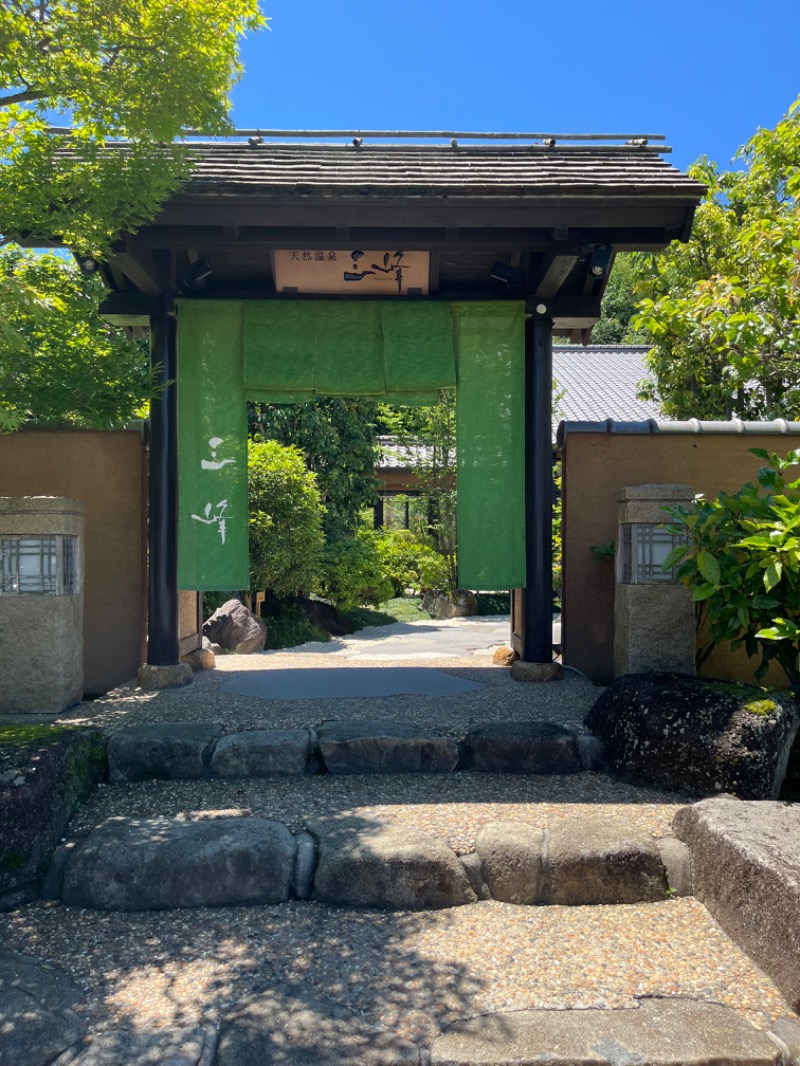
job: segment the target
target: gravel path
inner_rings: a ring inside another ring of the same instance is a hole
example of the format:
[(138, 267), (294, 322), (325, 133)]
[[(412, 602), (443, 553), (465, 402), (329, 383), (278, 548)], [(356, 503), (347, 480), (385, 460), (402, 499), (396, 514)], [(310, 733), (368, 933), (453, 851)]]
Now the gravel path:
[[(172, 1024), (212, 1023), (249, 996), (297, 980), (321, 998), (346, 1006), (368, 1022), (427, 1046), (447, 1023), (477, 1014), (535, 1007), (632, 1007), (642, 995), (687, 995), (728, 1003), (761, 1028), (789, 1010), (771, 981), (724, 935), (702, 905), (691, 898), (621, 907), (520, 907), (492, 902), (428, 913), (381, 913), (329, 908), (316, 902), (152, 913), (102, 913), (40, 901), (7, 914), (3, 934), (6, 947), (63, 966), (85, 990), (84, 1014), (96, 1032), (125, 1023), (148, 1030)], [(443, 775), (391, 775), (373, 778), (323, 776), (277, 781), (188, 781), (109, 786), (99, 789), (72, 823), (71, 832), (79, 836), (110, 815), (208, 817), (222, 812), (272, 816), (296, 829), (317, 815), (336, 813), (429, 831), (445, 839), (459, 852), (471, 851), (476, 830), (490, 821), (513, 819), (540, 827), (582, 813), (614, 813), (659, 837), (665, 835), (681, 797), (622, 784), (603, 774), (542, 778), (458, 773)], [(231, 731), (245, 727), (311, 726), (327, 719), (393, 719), (458, 737), (479, 720), (549, 720), (579, 729), (599, 690), (570, 673), (561, 684), (517, 684), (505, 669), (493, 667), (489, 650), (470, 651), (468, 658), (425, 658), (424, 666), (483, 683), (481, 690), (456, 697), (406, 697), (280, 701), (221, 693), (219, 680), (236, 672), (280, 668), (421, 666), (420, 657), (361, 658), (361, 646), (350, 641), (253, 656), (226, 656), (188, 688), (148, 694), (127, 686), (79, 708), (72, 717), (111, 731), (126, 725), (169, 720), (215, 720)]]

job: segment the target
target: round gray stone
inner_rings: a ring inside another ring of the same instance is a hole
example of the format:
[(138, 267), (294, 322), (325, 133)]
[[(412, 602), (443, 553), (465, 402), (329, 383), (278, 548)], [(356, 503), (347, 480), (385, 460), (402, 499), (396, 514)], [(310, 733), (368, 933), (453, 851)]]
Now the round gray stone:
[(244, 777), (256, 777), (276, 775), (285, 776), (299, 775), (305, 772), (310, 750), (310, 732), (305, 729), (266, 729), (246, 731), (225, 736), (218, 741), (211, 758), (211, 770), (217, 776), (229, 778)]
[(475, 850), (480, 857), (485, 878), (493, 898), (502, 902), (531, 905), (538, 902), (541, 894), (544, 832), (520, 823), (498, 822), (488, 824), (477, 833), (475, 840)]

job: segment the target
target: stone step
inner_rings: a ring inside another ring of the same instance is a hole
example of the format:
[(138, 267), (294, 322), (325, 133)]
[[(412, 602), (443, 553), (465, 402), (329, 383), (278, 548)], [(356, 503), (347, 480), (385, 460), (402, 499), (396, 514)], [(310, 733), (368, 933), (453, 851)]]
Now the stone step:
[(460, 856), (443, 840), (431, 833), (372, 822), (356, 816), (339, 815), (310, 821), (306, 830), (293, 833), (281, 822), (259, 817), (193, 816), (146, 818), (114, 817), (106, 820), (81, 841), (60, 848), (48, 879), (50, 894), (68, 904), (123, 911), (281, 902), (291, 898), (314, 898), (326, 904), (387, 910), (425, 910), (464, 905), (490, 899), (514, 904), (570, 906), (654, 902), (692, 893), (687, 849), (672, 837), (660, 840), (618, 818), (589, 815), (560, 821), (546, 829), (535, 829), (521, 822), (496, 822), (484, 826), (475, 837), (475, 852)]
[(497, 773), (543, 774), (572, 774), (602, 769), (602, 747), (595, 738), (549, 722), (483, 722), (459, 737), (423, 732), (402, 722), (330, 720), (309, 729), (253, 729), (225, 734), (222, 724), (211, 722), (166, 722), (122, 728), (110, 736), (108, 751), (110, 781), (129, 782), (156, 779), (185, 780), (211, 777), (236, 778), (303, 775), (324, 772), (335, 774), (438, 773), (467, 769)]

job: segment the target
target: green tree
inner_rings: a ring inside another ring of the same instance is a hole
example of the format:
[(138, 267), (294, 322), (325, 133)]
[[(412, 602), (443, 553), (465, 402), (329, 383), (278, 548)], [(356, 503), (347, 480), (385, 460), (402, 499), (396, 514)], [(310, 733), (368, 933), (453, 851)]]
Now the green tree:
[(248, 443), (249, 506), (249, 545), (252, 590), (268, 589), (280, 598), (309, 594), (316, 589), (320, 576), (321, 556), (324, 540), (322, 529), (322, 506), (316, 484), (316, 476), (307, 470), (302, 453), (296, 448), (279, 444), (275, 441), (255, 439)]
[[(96, 278), (83, 276), (74, 264), (54, 254), (38, 255), (13, 247), (0, 250), (0, 281), (38, 294), (36, 301), (17, 302), (0, 326), (0, 392), (7, 415), (5, 428), (12, 429), (25, 422), (39, 426), (109, 428), (140, 415), (152, 391), (147, 347), (104, 322), (97, 311), (104, 288)], [(54, 313), (43, 313), (40, 309), (42, 299)]]
[[(134, 230), (150, 218), (186, 172), (187, 150), (171, 143), (188, 126), (217, 132), (228, 128), (229, 90), (242, 73), (237, 50), (241, 35), (264, 24), (256, 0), (196, 0), (178, 5), (169, 0), (7, 0), (0, 9), (0, 236), (5, 243), (20, 236), (63, 241), (82, 252), (101, 253), (118, 234)], [(70, 134), (53, 134), (50, 126), (59, 119), (72, 128)], [(108, 143), (124, 137), (125, 147)]]
[(376, 493), (375, 468), (378, 456), (376, 418), (377, 406), (374, 402), (355, 399), (320, 398), (312, 402), (292, 405), (250, 404), (248, 408), (250, 431), (262, 437), (298, 447), (304, 455), (307, 467), (316, 475), (318, 487), (326, 510), (323, 526), (329, 540), (352, 536), (359, 524), (362, 510), (373, 505)]
[(664, 255), (651, 257), (639, 270), (639, 288), (643, 297), (635, 324), (647, 334), (652, 347), (648, 362), (654, 379), (643, 395), (660, 403), (666, 415), (679, 418), (800, 418), (800, 289), (798, 193), (800, 189), (800, 100), (773, 130), (760, 130), (740, 151), (741, 169), (723, 172), (704, 159), (689, 170), (709, 188), (696, 216), (692, 239), (686, 244), (673, 243)]
[(637, 292), (637, 279), (642, 268), (640, 264), (642, 257), (634, 253), (622, 253), (615, 257), (612, 271), (603, 298), (600, 319), (592, 331), (591, 340), (593, 344), (643, 345), (649, 342), (649, 336), (642, 330), (635, 328), (632, 321), (635, 317), (638, 299)]

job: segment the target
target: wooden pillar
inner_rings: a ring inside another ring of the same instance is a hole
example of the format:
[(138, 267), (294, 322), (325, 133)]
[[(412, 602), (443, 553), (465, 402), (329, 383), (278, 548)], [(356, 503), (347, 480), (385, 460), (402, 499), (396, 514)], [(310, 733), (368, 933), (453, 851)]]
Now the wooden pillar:
[(179, 663), (179, 611), (177, 581), (177, 324), (174, 317), (163, 314), (150, 318), (151, 363), (157, 393), (151, 402), (150, 415), (149, 463), (148, 580), (148, 626), (147, 663), (154, 666), (167, 666)]
[(553, 595), (552, 566), (552, 453), (551, 430), (552, 390), (552, 320), (544, 316), (526, 319), (525, 341), (526, 436), (525, 445), (526, 584), (524, 598), (522, 660), (531, 663), (552, 663), (552, 617)]

